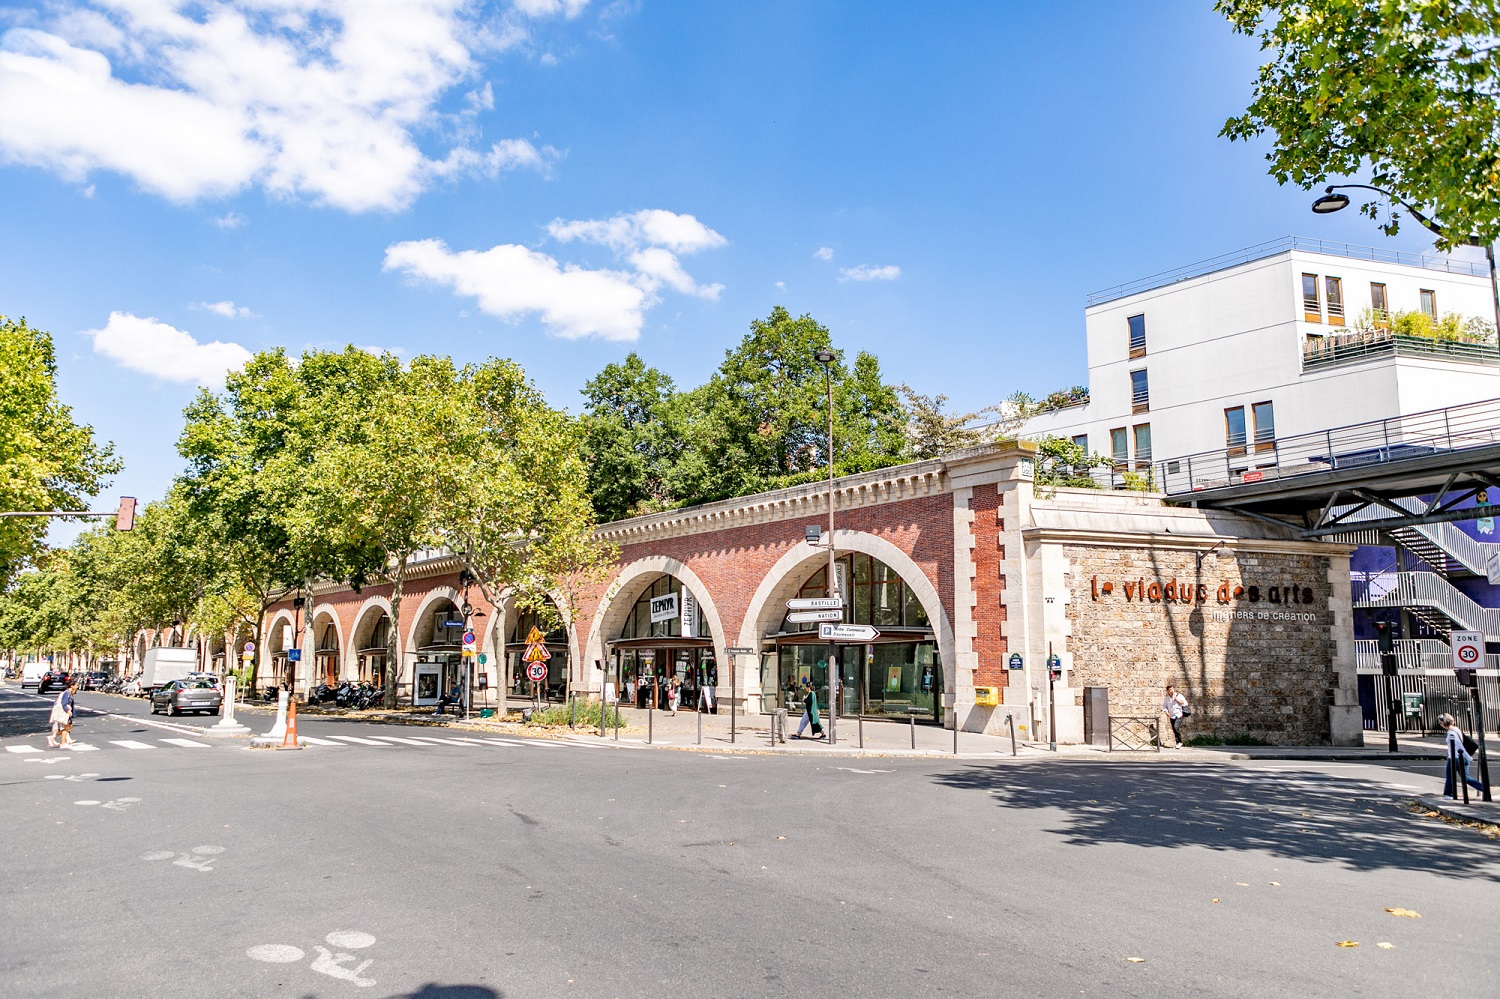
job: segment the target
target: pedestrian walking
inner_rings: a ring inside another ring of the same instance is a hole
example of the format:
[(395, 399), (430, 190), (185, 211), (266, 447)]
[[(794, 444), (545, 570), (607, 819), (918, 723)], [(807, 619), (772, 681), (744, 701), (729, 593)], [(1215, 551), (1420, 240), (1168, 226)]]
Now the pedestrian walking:
[(77, 680), (73, 680), (59, 696), (52, 707), (49, 719), (51, 730), (47, 741), (48, 747), (55, 748), (72, 749), (73, 743), (70, 734), (76, 712), (76, 704), (74, 697), (78, 688)]
[(1191, 715), (1191, 710), (1184, 696), (1171, 685), (1167, 685), (1165, 695), (1162, 704), (1162, 712), (1167, 715), (1174, 735), (1175, 748), (1183, 748), (1184, 744), (1181, 734), (1181, 720)]
[(1450, 764), (1445, 775), (1444, 796), (1457, 798), (1459, 789), (1454, 778), (1457, 773), (1472, 788), (1477, 791), (1484, 791), (1481, 781), (1468, 777), (1468, 768), (1472, 758), (1472, 753), (1478, 750), (1477, 743), (1461, 730), (1454, 715), (1446, 713), (1439, 716), (1439, 725), (1445, 729), (1446, 756)]
[(818, 702), (815, 691), (808, 680), (803, 680), (803, 692), (802, 696), (804, 710), (794, 737), (802, 740), (804, 731), (810, 726), (812, 730), (814, 739), (821, 738), (824, 733), (820, 722)]
[(681, 681), (675, 676), (669, 681), (667, 698), (669, 710), (671, 715), (676, 716), (680, 704), (681, 696)]

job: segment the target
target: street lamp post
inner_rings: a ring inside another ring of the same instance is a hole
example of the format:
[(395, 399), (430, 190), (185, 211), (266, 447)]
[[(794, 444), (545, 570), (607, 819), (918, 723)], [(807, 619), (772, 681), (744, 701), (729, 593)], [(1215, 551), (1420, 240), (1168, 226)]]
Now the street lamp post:
[[(827, 596), (831, 598), (838, 596), (836, 589), (836, 571), (834, 494), (834, 426), (831, 381), (831, 364), (837, 359), (832, 349), (822, 348), (815, 352), (814, 359), (824, 368), (828, 416), (827, 451), (828, 473), (828, 563), (826, 585)], [(836, 721), (838, 710), (839, 670), (836, 658), (837, 648), (835, 641), (830, 639), (827, 652), (827, 670), (829, 685), (829, 745), (836, 745)]]
[[(1316, 199), (1310, 207), (1315, 214), (1331, 214), (1342, 210), (1350, 204), (1350, 200), (1346, 195), (1334, 193), (1341, 189), (1359, 189), (1373, 191), (1404, 207), (1413, 218), (1440, 238), (1447, 238), (1446, 230), (1415, 208), (1393, 193), (1371, 185), (1357, 184), (1326, 185), (1324, 195)], [(1500, 280), (1497, 276), (1496, 259), (1492, 242), (1480, 243), (1477, 236), (1471, 236), (1467, 240), (1469, 245), (1483, 245), (1489, 269), (1496, 325), (1497, 343), (1500, 343)]]

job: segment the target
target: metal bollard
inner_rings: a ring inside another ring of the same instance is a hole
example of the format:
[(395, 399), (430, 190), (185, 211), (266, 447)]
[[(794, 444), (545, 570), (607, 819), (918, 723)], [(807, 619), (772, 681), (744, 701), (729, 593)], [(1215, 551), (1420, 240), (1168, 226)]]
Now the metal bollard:
[(653, 739), (654, 715), (654, 706), (648, 703), (648, 737), (647, 742), (651, 745)]
[(614, 722), (614, 738), (618, 743), (621, 724), (621, 718), (618, 698), (614, 706), (615, 713)]
[(703, 706), (703, 696), (700, 691), (698, 709), (696, 713), (697, 717), (697, 734), (696, 738), (698, 746), (702, 744), (702, 728)]
[(1015, 729), (1014, 714), (1007, 714), (1007, 722), (1009, 727), (1012, 747), (1012, 755), (1017, 756), (1017, 749)]
[(570, 731), (574, 728), (576, 715), (576, 693), (569, 692), (569, 727)]
[(911, 749), (915, 749), (915, 712), (909, 712), (910, 728), (910, 743)]

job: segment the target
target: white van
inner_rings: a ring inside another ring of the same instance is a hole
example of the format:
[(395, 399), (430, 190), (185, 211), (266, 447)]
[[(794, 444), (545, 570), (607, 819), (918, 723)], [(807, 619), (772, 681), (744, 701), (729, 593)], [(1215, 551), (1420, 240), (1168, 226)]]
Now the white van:
[(44, 662), (37, 661), (23, 663), (22, 689), (39, 687), (42, 676), (49, 670), (51, 664)]
[(192, 648), (155, 647), (147, 650), (142, 661), (142, 669), (139, 677), (141, 693), (145, 693), (174, 681), (184, 678), (199, 667), (197, 651)]

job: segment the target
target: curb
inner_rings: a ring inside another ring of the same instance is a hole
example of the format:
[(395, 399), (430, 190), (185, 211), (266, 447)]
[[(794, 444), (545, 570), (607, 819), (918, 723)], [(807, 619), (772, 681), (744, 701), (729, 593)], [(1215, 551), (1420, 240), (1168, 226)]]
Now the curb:
[(1485, 826), (1493, 830), (1500, 831), (1500, 805), (1480, 802), (1465, 805), (1460, 801), (1440, 796), (1424, 796), (1416, 798), (1417, 804), (1451, 819)]

